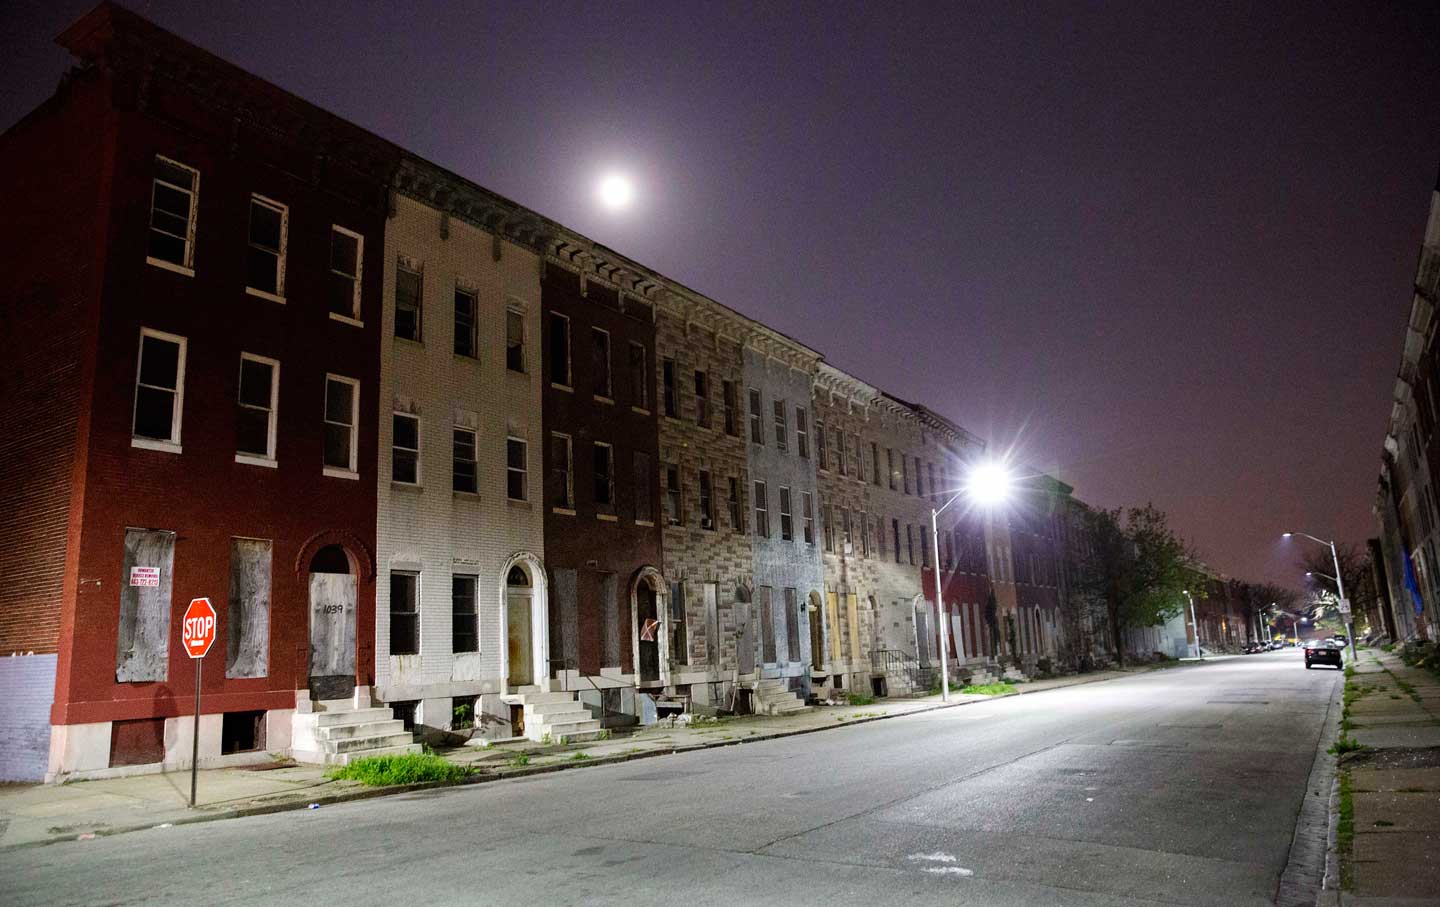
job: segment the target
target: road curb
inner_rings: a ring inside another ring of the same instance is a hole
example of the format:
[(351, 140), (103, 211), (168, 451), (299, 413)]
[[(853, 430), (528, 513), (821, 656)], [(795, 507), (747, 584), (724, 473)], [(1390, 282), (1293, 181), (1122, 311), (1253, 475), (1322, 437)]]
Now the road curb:
[(1317, 737), (1315, 754), (1293, 833), (1286, 865), (1281, 874), (1274, 898), (1275, 907), (1312, 907), (1337, 890), (1339, 881), (1335, 847), (1338, 812), (1335, 808), (1337, 760), (1327, 752), (1339, 735), (1340, 706), (1346, 681), (1343, 675), (1326, 705), (1326, 714)]
[[(107, 828), (89, 833), (93, 838), (110, 837), (142, 831), (309, 809), (311, 805), (326, 806), (430, 790), (463, 787), (651, 758), (794, 737), (852, 727), (863, 724), (951, 709), (1008, 698), (1049, 692), (1155, 673), (1144, 671), (1108, 677), (1097, 677), (1036, 689), (1017, 689), (1013, 692), (955, 702), (943, 702), (893, 714), (879, 715), (736, 739), (709, 741), (592, 758), (576, 762), (567, 761), (502, 771), (481, 770), (461, 780), (450, 782), (424, 782), (406, 785), (360, 788), (297, 798), (275, 803), (260, 803), (250, 806), (217, 809), (177, 817), (161, 823), (154, 822)], [(40, 847), (89, 839), (72, 833), (0, 847), (0, 852)]]

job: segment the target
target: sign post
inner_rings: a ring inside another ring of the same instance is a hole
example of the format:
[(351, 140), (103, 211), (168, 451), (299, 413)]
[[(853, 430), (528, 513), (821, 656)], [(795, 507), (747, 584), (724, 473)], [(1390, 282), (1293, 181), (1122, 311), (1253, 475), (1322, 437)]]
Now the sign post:
[(195, 690), (192, 744), (192, 774), (189, 807), (194, 808), (196, 801), (198, 765), (198, 730), (201, 710), (200, 702), (203, 659), (215, 641), (217, 626), (217, 615), (208, 598), (200, 597), (190, 602), (182, 622), (182, 639), (186, 652), (195, 662)]

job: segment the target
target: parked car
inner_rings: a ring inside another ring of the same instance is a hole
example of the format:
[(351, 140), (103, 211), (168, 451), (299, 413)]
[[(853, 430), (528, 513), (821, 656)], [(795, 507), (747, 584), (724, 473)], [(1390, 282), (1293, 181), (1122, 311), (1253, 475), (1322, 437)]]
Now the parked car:
[(1305, 666), (1308, 670), (1316, 664), (1331, 664), (1337, 669), (1343, 669), (1343, 648), (1330, 640), (1322, 640), (1314, 642), (1307, 643), (1305, 649)]

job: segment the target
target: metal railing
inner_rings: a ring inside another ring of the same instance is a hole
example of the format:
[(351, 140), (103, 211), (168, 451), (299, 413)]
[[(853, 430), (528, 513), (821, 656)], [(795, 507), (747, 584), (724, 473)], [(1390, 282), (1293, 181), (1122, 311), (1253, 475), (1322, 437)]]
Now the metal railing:
[(871, 650), (870, 655), (872, 670), (883, 673), (887, 676), (896, 676), (903, 677), (912, 689), (929, 689), (936, 675), (936, 669), (922, 664), (914, 654), (898, 650), (882, 648)]

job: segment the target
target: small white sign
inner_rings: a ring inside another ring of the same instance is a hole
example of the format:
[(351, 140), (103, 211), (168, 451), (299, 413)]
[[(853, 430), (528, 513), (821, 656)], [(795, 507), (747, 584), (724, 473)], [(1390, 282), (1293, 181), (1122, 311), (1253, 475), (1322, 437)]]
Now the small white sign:
[(1342, 598), (1339, 603), (1339, 612), (1342, 614), (1348, 615), (1352, 613), (1351, 604), (1350, 600), (1347, 598)]
[(154, 567), (133, 566), (130, 573), (129, 585), (133, 587), (160, 587), (160, 568)]

